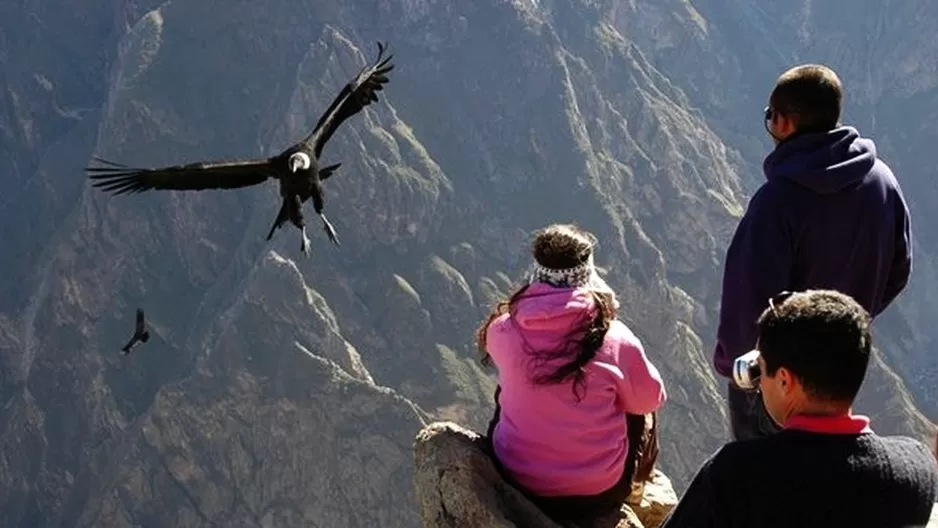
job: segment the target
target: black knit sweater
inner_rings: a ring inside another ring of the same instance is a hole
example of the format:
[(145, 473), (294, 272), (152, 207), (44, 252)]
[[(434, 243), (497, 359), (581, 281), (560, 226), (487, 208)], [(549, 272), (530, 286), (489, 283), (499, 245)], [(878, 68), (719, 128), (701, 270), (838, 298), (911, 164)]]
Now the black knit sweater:
[(853, 434), (826, 434), (794, 430), (785, 430), (769, 437), (727, 444), (705, 463), (668, 519), (660, 528), (705, 527), (735, 528), (752, 527), (800, 527), (899, 528), (924, 527), (927, 523), (938, 492), (938, 466), (934, 457), (924, 444), (907, 437), (882, 437), (873, 433)]

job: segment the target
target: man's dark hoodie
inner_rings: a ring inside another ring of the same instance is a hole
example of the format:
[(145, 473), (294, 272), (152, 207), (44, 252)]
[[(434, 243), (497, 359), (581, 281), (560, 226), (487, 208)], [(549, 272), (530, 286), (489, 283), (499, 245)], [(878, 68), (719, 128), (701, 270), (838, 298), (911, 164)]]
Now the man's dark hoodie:
[(713, 364), (721, 375), (729, 377), (733, 360), (755, 347), (757, 336), (756, 319), (768, 305), (769, 298), (784, 290), (833, 289), (850, 295), (875, 317), (890, 304), (906, 285), (912, 267), (910, 217), (900, 186), (889, 167), (877, 157), (873, 140), (860, 137), (856, 129), (844, 126), (825, 133), (805, 133), (783, 141), (766, 158), (763, 165), (766, 181), (751, 199), (727, 252), (723, 279), (719, 326)]

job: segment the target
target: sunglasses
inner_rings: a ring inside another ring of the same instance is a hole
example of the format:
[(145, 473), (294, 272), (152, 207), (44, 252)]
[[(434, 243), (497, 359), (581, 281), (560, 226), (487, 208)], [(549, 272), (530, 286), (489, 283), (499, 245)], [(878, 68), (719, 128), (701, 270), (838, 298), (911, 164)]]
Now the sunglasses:
[(776, 113), (771, 107), (767, 106), (764, 109), (764, 129), (768, 132), (770, 136), (775, 137), (770, 127), (770, 124), (773, 120), (776, 114)]

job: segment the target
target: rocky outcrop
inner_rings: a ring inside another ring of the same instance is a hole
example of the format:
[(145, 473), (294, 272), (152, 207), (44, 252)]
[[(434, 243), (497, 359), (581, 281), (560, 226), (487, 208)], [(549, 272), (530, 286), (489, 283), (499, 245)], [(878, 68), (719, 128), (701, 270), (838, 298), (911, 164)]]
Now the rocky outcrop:
[[(426, 528), (469, 527), (529, 527), (560, 528), (517, 490), (503, 480), (482, 447), (483, 437), (452, 422), (435, 422), (425, 427), (417, 434), (414, 446), (414, 487), (422, 524)], [(656, 528), (677, 502), (677, 498), (668, 478), (657, 469), (652, 481), (645, 483), (645, 491), (640, 500), (624, 505), (618, 514), (592, 522), (588, 525), (595, 528)]]

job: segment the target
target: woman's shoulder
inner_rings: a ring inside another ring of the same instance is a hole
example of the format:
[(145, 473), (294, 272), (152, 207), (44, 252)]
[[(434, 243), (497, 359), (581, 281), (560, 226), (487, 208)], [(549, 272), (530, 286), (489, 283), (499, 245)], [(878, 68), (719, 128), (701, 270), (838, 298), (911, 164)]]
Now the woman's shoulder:
[(510, 357), (510, 351), (515, 345), (517, 341), (516, 332), (509, 313), (505, 313), (499, 315), (490, 321), (486, 329), (486, 348), (488, 353), (499, 367), (501, 368), (507, 353)]
[(504, 332), (508, 330), (512, 327), (510, 319), (511, 314), (507, 312), (497, 316), (493, 319), (491, 321), (488, 326), (488, 332)]
[(490, 343), (501, 343), (515, 330), (509, 313), (505, 313), (497, 316), (491, 320), (486, 329), (486, 340)]
[(625, 324), (618, 320), (614, 320), (610, 325), (605, 338), (603, 346), (598, 355), (599, 359), (615, 364), (619, 364), (645, 352), (641, 341), (633, 331)]
[(618, 319), (616, 319), (611, 322), (606, 335), (606, 343), (621, 346), (634, 346), (641, 347), (641, 341), (635, 333), (625, 323)]

